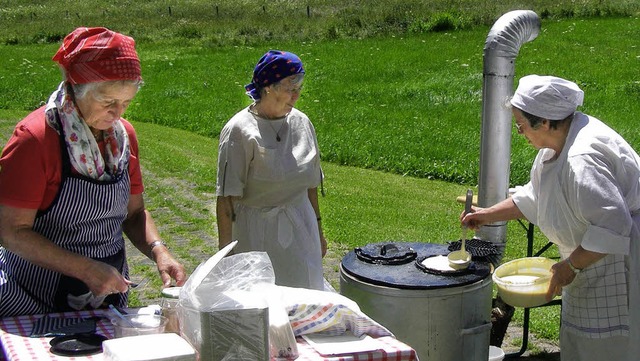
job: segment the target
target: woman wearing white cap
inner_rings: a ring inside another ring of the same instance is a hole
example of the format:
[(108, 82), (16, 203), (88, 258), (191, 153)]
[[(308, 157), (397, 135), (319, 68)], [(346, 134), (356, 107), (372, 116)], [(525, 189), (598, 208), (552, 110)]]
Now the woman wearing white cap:
[(509, 198), (489, 208), (476, 208), (460, 220), (472, 228), (499, 221), (524, 218), (537, 225), (547, 238), (558, 246), (562, 260), (553, 266), (553, 274), (547, 296), (549, 301), (556, 295), (562, 295), (562, 318), (560, 342), (562, 360), (637, 360), (640, 353), (640, 305), (639, 263), (640, 245), (640, 157), (621, 136), (598, 119), (577, 111), (583, 100), (583, 91), (574, 83), (557, 77), (530, 75), (522, 78), (510, 102), (518, 133), (524, 136), (539, 151), (532, 168), (529, 182)]

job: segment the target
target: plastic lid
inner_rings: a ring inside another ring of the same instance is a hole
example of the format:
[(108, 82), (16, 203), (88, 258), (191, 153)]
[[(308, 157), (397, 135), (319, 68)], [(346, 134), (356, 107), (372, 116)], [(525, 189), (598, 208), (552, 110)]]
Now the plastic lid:
[(96, 354), (102, 352), (102, 345), (103, 341), (107, 340), (107, 337), (94, 333), (86, 333), (84, 334), (79, 334), (60, 336), (53, 338), (50, 342), (51, 347), (50, 350), (53, 354), (64, 356), (86, 356)]
[(179, 298), (181, 287), (167, 287), (169, 288), (164, 288), (161, 293), (162, 293), (162, 296), (168, 298)]

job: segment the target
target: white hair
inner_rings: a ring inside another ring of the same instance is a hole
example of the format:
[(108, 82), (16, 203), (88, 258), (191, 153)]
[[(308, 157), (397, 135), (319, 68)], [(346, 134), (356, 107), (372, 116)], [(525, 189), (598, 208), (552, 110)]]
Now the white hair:
[(95, 93), (98, 88), (106, 84), (112, 84), (119, 83), (123, 85), (133, 85), (137, 86), (139, 90), (143, 83), (142, 81), (134, 80), (117, 80), (113, 81), (95, 82), (80, 84), (71, 84), (74, 95), (76, 99), (82, 99), (91, 93)]

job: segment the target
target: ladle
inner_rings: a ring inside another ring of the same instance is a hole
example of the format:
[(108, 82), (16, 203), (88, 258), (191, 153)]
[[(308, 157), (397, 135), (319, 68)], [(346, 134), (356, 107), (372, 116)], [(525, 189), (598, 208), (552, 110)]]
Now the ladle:
[[(465, 244), (467, 236), (468, 227), (466, 225), (462, 225), (462, 231), (461, 248), (460, 250), (449, 253), (448, 258), (450, 267), (459, 270), (468, 268), (471, 261), (471, 254), (466, 251)], [(473, 197), (473, 192), (470, 188), (466, 193), (465, 208), (465, 214), (471, 212), (471, 209)]]

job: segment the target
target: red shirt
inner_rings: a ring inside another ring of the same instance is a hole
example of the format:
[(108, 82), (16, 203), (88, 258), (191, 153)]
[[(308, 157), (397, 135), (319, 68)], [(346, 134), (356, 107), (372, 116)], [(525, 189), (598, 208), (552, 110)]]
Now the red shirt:
[[(43, 106), (30, 114), (16, 125), (12, 136), (4, 147), (0, 161), (0, 204), (18, 208), (45, 210), (50, 206), (57, 194), (61, 183), (62, 169), (62, 163), (60, 139), (58, 133), (46, 123)], [(129, 137), (131, 154), (129, 164), (130, 194), (139, 194), (143, 192), (142, 178), (138, 155), (138, 143), (134, 128), (128, 121), (121, 119)]]

